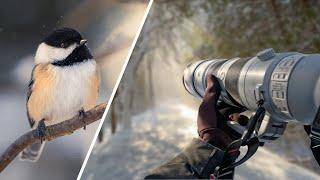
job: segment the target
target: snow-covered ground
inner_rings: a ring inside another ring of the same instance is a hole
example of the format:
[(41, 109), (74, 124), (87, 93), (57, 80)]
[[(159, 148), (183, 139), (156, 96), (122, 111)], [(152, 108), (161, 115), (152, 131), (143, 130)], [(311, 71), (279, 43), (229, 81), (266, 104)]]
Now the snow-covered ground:
[[(82, 178), (85, 180), (111, 179), (141, 179), (149, 172), (153, 169), (169, 160), (188, 144), (192, 138), (197, 136), (196, 131), (196, 118), (197, 114), (196, 110), (185, 105), (179, 104), (167, 103), (146, 111), (131, 118), (132, 125), (130, 129), (126, 128), (120, 128), (118, 132), (112, 136), (108, 136), (104, 142), (96, 145), (91, 155)], [(264, 148), (260, 148), (254, 157), (236, 169), (236, 179), (319, 179), (320, 177), (311, 171), (290, 163), (276, 154)]]

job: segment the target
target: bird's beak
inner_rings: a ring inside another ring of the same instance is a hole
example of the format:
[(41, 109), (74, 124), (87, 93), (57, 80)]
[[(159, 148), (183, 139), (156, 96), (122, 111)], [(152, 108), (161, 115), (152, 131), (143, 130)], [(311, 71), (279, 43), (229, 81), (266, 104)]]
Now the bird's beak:
[(87, 40), (85, 39), (83, 39), (80, 41), (80, 45), (83, 45), (87, 43)]

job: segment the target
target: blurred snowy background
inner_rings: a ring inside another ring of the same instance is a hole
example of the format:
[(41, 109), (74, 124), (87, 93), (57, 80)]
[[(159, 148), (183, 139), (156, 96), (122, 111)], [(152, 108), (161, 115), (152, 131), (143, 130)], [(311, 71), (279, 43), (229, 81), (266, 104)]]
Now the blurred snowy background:
[[(129, 63), (100, 135), (100, 142), (97, 141), (82, 178), (86, 180), (109, 179), (142, 179), (148, 172), (172, 158), (177, 153), (196, 136), (196, 122), (197, 110), (200, 102), (186, 92), (181, 81), (183, 70), (189, 62), (202, 59), (215, 58), (249, 57), (256, 54), (260, 50), (271, 47), (278, 51), (297, 51), (305, 53), (320, 53), (320, 2), (315, 0), (305, 1), (294, 0), (240, 1), (211, 0), (203, 1), (181, 1), (160, 0), (155, 1)], [(266, 145), (258, 150), (256, 155), (236, 170), (236, 179), (320, 179), (320, 170), (309, 148), (309, 139), (306, 135), (301, 125), (291, 123), (282, 137), (276, 141)]]
[[(54, 28), (64, 26), (72, 27), (80, 31), (87, 40), (88, 38), (88, 44), (101, 68), (102, 84), (100, 90), (100, 95), (99, 102), (106, 102), (110, 95), (121, 68), (141, 21), (147, 5), (147, 1), (137, 0), (138, 1), (108, 0), (71, 0), (67, 1), (57, 0), (44, 1), (38, 0), (23, 1), (11, 0), (1, 1), (0, 12), (0, 51), (2, 56), (0, 63), (0, 112), (1, 116), (0, 137), (0, 153), (4, 151), (15, 139), (30, 129), (26, 114), (26, 110), (25, 106), (27, 85), (31, 75), (31, 71), (33, 67), (33, 57), (38, 44), (48, 32), (52, 31)], [(86, 131), (82, 130), (76, 131), (73, 135), (63, 137), (47, 143), (39, 162), (35, 163), (21, 162), (17, 157), (0, 175), (0, 179), (10, 179), (14, 180), (23, 179), (44, 179), (48, 180), (65, 179), (74, 179), (76, 178), (89, 147), (98, 124), (98, 122), (87, 127)]]

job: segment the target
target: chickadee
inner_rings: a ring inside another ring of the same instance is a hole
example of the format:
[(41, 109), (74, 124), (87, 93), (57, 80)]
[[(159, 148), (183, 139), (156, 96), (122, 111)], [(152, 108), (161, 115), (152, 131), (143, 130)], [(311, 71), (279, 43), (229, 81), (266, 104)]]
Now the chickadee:
[[(54, 31), (45, 38), (40, 44), (37, 49), (35, 57), (35, 65), (33, 69), (30, 82), (28, 87), (27, 100), (27, 113), (29, 122), (32, 129), (37, 129), (40, 137), (45, 136), (46, 125), (50, 125), (58, 123), (71, 118), (78, 114), (83, 115), (84, 111), (91, 109), (96, 105), (100, 81), (98, 67), (86, 44), (87, 41), (75, 30), (70, 28), (62, 28)], [(44, 143), (41, 139), (41, 143), (35, 143), (23, 150), (20, 154), (20, 159), (34, 162), (38, 160), (44, 147)]]

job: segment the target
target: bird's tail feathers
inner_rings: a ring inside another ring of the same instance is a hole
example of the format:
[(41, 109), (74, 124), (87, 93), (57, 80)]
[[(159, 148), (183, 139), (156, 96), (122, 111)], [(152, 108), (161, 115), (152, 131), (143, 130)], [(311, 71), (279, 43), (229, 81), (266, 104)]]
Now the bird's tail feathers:
[(35, 143), (31, 145), (26, 148), (21, 152), (19, 158), (20, 156), (20, 160), (25, 161), (35, 162), (39, 159), (44, 147), (45, 143), (46, 142), (41, 142), (43, 143)]

